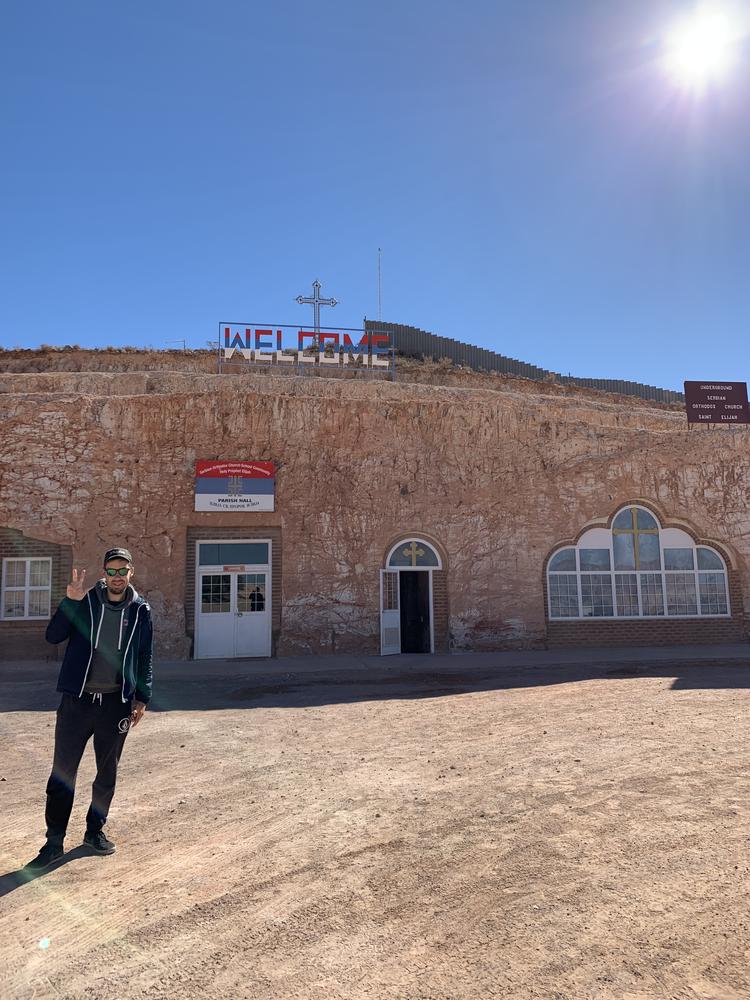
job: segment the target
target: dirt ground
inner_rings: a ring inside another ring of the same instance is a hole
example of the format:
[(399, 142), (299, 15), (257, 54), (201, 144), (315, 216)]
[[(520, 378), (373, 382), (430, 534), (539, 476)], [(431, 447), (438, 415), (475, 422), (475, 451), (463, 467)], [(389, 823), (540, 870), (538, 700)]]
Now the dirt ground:
[(51, 758), (55, 667), (24, 667), (0, 676), (0, 997), (16, 1000), (199, 1000), (397, 1000), (462, 1000), (497, 997), (554, 1000), (748, 1000), (750, 989), (748, 774), (750, 665), (714, 663), (510, 670), (456, 656), (448, 669), (436, 672), (424, 658), (417, 668), (362, 669), (357, 675), (233, 668), (227, 675), (185, 663), (158, 676), (154, 709), (128, 738), (108, 831), (119, 847), (112, 858), (92, 856), (79, 847), (93, 772), (90, 749), (84, 759), (64, 863), (30, 882), (16, 871), (42, 844), (44, 788)]

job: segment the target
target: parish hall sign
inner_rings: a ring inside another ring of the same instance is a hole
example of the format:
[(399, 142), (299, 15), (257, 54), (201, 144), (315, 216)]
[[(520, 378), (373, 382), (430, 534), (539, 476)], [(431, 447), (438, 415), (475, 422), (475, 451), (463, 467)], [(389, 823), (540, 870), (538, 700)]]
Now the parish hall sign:
[(204, 460), (195, 462), (195, 510), (220, 512), (255, 511), (274, 511), (275, 489), (275, 465), (270, 461), (212, 461)]

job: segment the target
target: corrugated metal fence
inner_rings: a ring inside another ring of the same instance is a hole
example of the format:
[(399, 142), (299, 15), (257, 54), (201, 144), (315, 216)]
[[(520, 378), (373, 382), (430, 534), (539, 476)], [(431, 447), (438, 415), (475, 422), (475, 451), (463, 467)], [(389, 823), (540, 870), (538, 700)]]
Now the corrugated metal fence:
[(684, 395), (679, 392), (629, 381), (573, 377), (549, 371), (485, 349), (479, 348), (445, 337), (437, 336), (421, 329), (405, 325), (365, 320), (365, 330), (369, 333), (381, 332), (387, 334), (397, 353), (407, 357), (430, 358), (436, 361), (446, 358), (454, 362), (477, 370), (496, 371), (539, 381), (550, 381), (565, 385), (573, 385), (599, 390), (637, 396), (659, 402), (684, 402)]

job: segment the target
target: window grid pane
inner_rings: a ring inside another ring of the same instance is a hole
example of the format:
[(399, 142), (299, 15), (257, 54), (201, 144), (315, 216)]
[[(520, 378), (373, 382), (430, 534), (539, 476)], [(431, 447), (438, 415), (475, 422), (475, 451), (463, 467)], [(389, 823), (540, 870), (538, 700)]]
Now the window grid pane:
[(398, 610), (398, 585), (399, 581), (397, 573), (391, 573), (385, 572), (383, 579), (383, 610), (386, 611)]
[(202, 579), (201, 592), (201, 612), (205, 614), (210, 613), (225, 613), (230, 611), (231, 577), (227, 574), (216, 574), (214, 575), (204, 575)]
[(49, 560), (45, 559), (35, 559), (30, 561), (29, 584), (30, 587), (50, 587), (51, 565)]
[(28, 601), (28, 613), (29, 617), (48, 617), (50, 613), (50, 592), (46, 589), (39, 588), (30, 590)]
[(695, 582), (695, 577), (693, 573), (666, 573), (667, 606), (669, 615), (697, 615), (697, 604)]
[(578, 587), (576, 574), (556, 574), (549, 575), (551, 615), (552, 618), (579, 617)]
[(24, 588), (26, 584), (26, 575), (27, 561), (19, 559), (12, 559), (5, 562), (5, 578), (4, 583), (6, 588)]
[(645, 616), (659, 616), (664, 615), (664, 598), (662, 584), (662, 573), (641, 573), (640, 578), (642, 613)]
[(581, 577), (582, 610), (584, 617), (606, 617), (613, 616), (613, 605), (611, 575), (605, 574), (583, 573)]
[(615, 581), (617, 612), (617, 616), (637, 617), (640, 613), (639, 609), (637, 575), (635, 574), (615, 574)]
[(6, 590), (3, 599), (3, 609), (2, 613), (4, 618), (25, 618), (25, 590)]
[(700, 572), (699, 577), (699, 584), (701, 613), (705, 615), (724, 615), (728, 613), (728, 606), (725, 576), (723, 572), (713, 573)]

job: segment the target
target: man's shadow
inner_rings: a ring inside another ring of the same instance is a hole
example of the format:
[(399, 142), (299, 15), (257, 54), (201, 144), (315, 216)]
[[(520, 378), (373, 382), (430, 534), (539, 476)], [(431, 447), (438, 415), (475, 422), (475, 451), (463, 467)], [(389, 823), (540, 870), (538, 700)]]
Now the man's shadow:
[(25, 867), (12, 871), (0, 876), (0, 898), (15, 890), (49, 874), (70, 862), (84, 857), (99, 856), (96, 852), (83, 844), (63, 853), (62, 857), (45, 869), (38, 871), (33, 871)]

